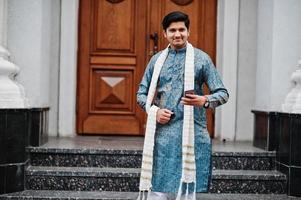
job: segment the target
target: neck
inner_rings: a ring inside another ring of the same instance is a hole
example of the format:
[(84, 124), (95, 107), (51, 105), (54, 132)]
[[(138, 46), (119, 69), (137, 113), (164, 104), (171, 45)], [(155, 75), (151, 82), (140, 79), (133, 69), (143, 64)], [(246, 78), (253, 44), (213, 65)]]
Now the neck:
[(179, 47), (177, 47), (170, 45), (171, 48), (177, 51), (186, 47), (188, 42), (186, 42), (183, 46)]

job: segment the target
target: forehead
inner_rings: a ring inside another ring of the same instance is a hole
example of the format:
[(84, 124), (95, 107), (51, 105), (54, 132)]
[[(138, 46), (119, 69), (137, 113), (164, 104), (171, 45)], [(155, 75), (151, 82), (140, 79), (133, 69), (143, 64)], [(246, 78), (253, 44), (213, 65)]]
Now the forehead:
[(178, 22), (172, 22), (167, 29), (179, 29), (182, 28), (180, 29), (185, 28), (185, 29), (188, 27), (186, 27), (184, 22), (180, 21)]

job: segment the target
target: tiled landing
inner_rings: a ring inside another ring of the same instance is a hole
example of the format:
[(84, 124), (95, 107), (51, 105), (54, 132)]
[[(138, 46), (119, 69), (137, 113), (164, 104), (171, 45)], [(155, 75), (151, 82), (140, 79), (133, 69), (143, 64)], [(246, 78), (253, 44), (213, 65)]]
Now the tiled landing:
[[(95, 149), (102, 150), (143, 150), (143, 145), (144, 137), (136, 137), (120, 136), (116, 137), (110, 136), (74, 136), (76, 137), (64, 138), (50, 137), (47, 143), (39, 147), (30, 149), (47, 149), (47, 151), (56, 150), (56, 149), (75, 150)], [(255, 153), (253, 154), (268, 152), (261, 149), (252, 146), (252, 142), (225, 142), (213, 140), (213, 152), (242, 152)]]

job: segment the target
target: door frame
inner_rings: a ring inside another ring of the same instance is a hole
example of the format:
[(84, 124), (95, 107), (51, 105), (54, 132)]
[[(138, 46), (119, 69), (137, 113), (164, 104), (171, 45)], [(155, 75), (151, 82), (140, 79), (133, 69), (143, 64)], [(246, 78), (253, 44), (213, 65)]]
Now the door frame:
[[(78, 30), (79, 0), (75, 0), (71, 1), (67, 0), (61, 0), (61, 32), (60, 51), (59, 94), (58, 129), (58, 136), (63, 137), (71, 137), (76, 136), (76, 104), (77, 98), (76, 94), (77, 78), (77, 54), (78, 38), (77, 40)], [(232, 77), (236, 75), (228, 76), (226, 72), (233, 72), (237, 73), (237, 54), (226, 50), (228, 49), (236, 49), (238, 40), (236, 36), (238, 32), (238, 16), (229, 17), (229, 14), (234, 10), (237, 14), (239, 7), (235, 6), (234, 9), (231, 5), (237, 5), (238, 0), (233, 1), (218, 0), (217, 20), (217, 41), (216, 56), (217, 68), (221, 73), (222, 78), (231, 94), (238, 87), (233, 82)], [(232, 95), (230, 102), (218, 109), (215, 115), (215, 136), (222, 139), (225, 137), (235, 138), (235, 133), (236, 113), (232, 111), (236, 109), (236, 96)], [(232, 28), (222, 31), (222, 27), (227, 28), (222, 24), (234, 24)], [(227, 42), (223, 38), (231, 36), (231, 41), (237, 41), (235, 42)], [(234, 131), (231, 136), (225, 135), (230, 131)], [(236, 59), (236, 65), (227, 64), (231, 60), (234, 64)], [(230, 114), (231, 118), (227, 117), (225, 113)], [(230, 59), (226, 61), (222, 58), (227, 58)], [(223, 45), (223, 49), (219, 47)]]

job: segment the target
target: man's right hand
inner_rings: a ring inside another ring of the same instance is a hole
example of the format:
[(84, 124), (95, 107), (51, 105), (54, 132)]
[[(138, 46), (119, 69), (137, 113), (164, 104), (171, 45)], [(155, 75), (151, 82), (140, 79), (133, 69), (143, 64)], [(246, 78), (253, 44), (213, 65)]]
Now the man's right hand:
[(165, 124), (169, 122), (172, 114), (173, 114), (173, 112), (167, 109), (159, 109), (157, 112), (156, 118), (157, 122), (161, 124)]

